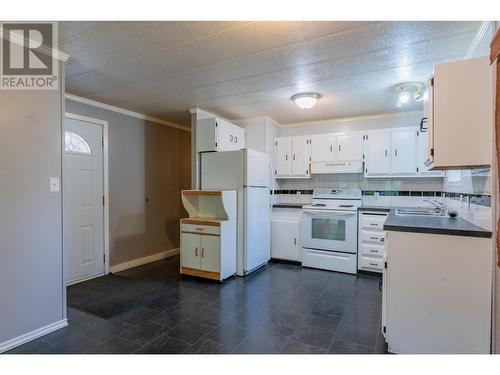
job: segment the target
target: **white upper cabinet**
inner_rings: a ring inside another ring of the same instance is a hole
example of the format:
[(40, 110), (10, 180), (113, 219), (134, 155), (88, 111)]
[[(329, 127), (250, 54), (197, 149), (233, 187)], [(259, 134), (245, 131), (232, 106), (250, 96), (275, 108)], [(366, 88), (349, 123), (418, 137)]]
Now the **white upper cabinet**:
[(310, 157), (309, 150), (309, 138), (305, 136), (298, 136), (294, 137), (277, 137), (275, 142), (276, 152), (276, 158), (275, 176), (278, 178), (309, 178), (310, 174), (309, 161)]
[(363, 151), (362, 134), (358, 132), (342, 134), (336, 135), (336, 161), (362, 161)]
[(321, 134), (310, 136), (311, 142), (311, 162), (330, 162), (335, 161), (336, 157), (335, 151), (336, 149), (336, 136), (333, 134)]
[(365, 171), (365, 176), (391, 175), (391, 130), (378, 130), (376, 131), (372, 131), (366, 134), (365, 139), (365, 150), (366, 154)]
[(276, 166), (275, 173), (276, 177), (287, 176), (291, 176), (291, 137), (277, 137), (276, 140)]
[(196, 135), (196, 148), (197, 152), (220, 151), (231, 151), (245, 148), (245, 129), (225, 121), (218, 118), (209, 118), (205, 119), (197, 120)]
[(396, 175), (413, 174), (417, 173), (416, 152), (416, 131), (413, 127), (409, 129), (404, 129), (392, 131), (391, 138), (391, 173)]
[(292, 137), (292, 151), (291, 172), (292, 176), (301, 177), (309, 177), (309, 138), (305, 136), (301, 136), (297, 137)]
[(429, 86), (429, 102), (427, 114), (427, 120), (429, 131), (429, 156), (433, 169), (462, 168), (491, 165), (492, 161), (493, 117), (494, 110), (493, 89), (493, 72), (487, 57), (486, 57), (436, 65)]

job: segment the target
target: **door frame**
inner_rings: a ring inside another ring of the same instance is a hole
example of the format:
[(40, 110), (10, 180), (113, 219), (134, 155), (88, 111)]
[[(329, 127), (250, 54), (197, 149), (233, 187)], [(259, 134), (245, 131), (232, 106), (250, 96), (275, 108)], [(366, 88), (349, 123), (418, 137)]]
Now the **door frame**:
[[(108, 153), (108, 122), (104, 120), (94, 118), (67, 112), (66, 111), (64, 119), (72, 119), (99, 125), (102, 125), (103, 147), (103, 170), (103, 194), (104, 198), (103, 213), (103, 235), (104, 241), (103, 245), (105, 261), (104, 262), (104, 276), (110, 273), (109, 257), (109, 184)], [(66, 264), (64, 264), (63, 275), (64, 284), (67, 286), (74, 284), (96, 277), (97, 276), (93, 276), (69, 283), (66, 282)], [(62, 211), (63, 215), (63, 251), (65, 254), (67, 250), (66, 243), (66, 231), (64, 225), (64, 198)], [(63, 157), (62, 166), (62, 194), (64, 194), (65, 168), (65, 157)], [(63, 122), (62, 148), (64, 154), (64, 137), (65, 127)]]

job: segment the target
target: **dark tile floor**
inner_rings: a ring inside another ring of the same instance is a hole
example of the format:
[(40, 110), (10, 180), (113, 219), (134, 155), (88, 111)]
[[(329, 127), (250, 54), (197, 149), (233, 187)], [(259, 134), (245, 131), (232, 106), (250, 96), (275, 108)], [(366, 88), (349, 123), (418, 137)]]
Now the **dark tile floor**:
[[(233, 277), (221, 284), (178, 275), (178, 256), (125, 271), (118, 274), (131, 282), (154, 280), (162, 285), (160, 292), (151, 294), (131, 309), (129, 305), (125, 312), (107, 319), (68, 306), (69, 326), (14, 349), (7, 353), (291, 353), (385, 353), (385, 343), (380, 333), (381, 311), (381, 294), (378, 289), (379, 277), (363, 275), (350, 275), (305, 268), (299, 266), (280, 263), (273, 263), (245, 278)], [(110, 281), (109, 289), (102, 285), (107, 294), (112, 295), (114, 287)], [(116, 285), (117, 289), (123, 285), (123, 280)]]

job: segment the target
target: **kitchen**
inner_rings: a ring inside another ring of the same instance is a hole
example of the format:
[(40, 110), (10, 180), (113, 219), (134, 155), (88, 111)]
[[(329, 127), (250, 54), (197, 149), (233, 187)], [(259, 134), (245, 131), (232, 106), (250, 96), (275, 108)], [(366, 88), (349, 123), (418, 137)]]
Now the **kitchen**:
[[(199, 158), (200, 192), (222, 189), (222, 194), (237, 187), (238, 225), (238, 239), (246, 242), (237, 244), (238, 270), (232, 270), (239, 276), (245, 276), (266, 264), (268, 260), (289, 262), (304, 267), (351, 274), (381, 275), (382, 322), (380, 328), (386, 340), (388, 353), (488, 353), (491, 349), (491, 332), (493, 260), (491, 197), (491, 181), (493, 112), (492, 71), (487, 57), (437, 64), (427, 83), (411, 82), (397, 86), (398, 102), (411, 100), (423, 103), (424, 111), (401, 115), (363, 118), (344, 126), (348, 131), (333, 133), (323, 132), (334, 127), (327, 122), (290, 127), (281, 127), (271, 118), (240, 121), (241, 128), (196, 107), (190, 111), (196, 116), (196, 152)], [(469, 179), (484, 190), (481, 195), (473, 191), (447, 191), (446, 186), (452, 186), (457, 174), (459, 181)], [(181, 243), (181, 268), (193, 249)], [(298, 94), (311, 101), (310, 108), (321, 98), (320, 94)], [(467, 255), (472, 249), (476, 252), (473, 263)], [(270, 221), (266, 202), (272, 202)], [(469, 137), (472, 124), (476, 127), (474, 137)], [(315, 127), (316, 134), (301, 134)], [(250, 192), (254, 188), (261, 191), (260, 197)]]
[[(0, 90), (0, 99), (7, 104), (1, 114), (1, 158), (9, 161), (2, 169), (2, 218), (0, 292), (8, 302), (0, 310), (0, 352), (9, 354), (84, 354), (157, 354), (225, 354), (246, 361), (244, 354), (323, 354), (315, 358), (343, 361), (327, 354), (491, 354), (498, 353), (497, 170), (495, 67), (499, 36), (495, 21), (119, 21), (49, 21), (59, 33), (60, 50), (53, 48), (55, 73), (63, 75), (57, 90), (31, 91)], [(383, 356), (385, 361), (412, 356)]]

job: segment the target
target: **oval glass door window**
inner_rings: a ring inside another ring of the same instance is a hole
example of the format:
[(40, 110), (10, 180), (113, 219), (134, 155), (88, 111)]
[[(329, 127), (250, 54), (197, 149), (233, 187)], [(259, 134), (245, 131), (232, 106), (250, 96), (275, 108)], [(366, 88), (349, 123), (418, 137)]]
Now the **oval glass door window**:
[(76, 133), (65, 131), (65, 152), (77, 153), (82, 154), (92, 154), (92, 151), (88, 143), (83, 137)]

